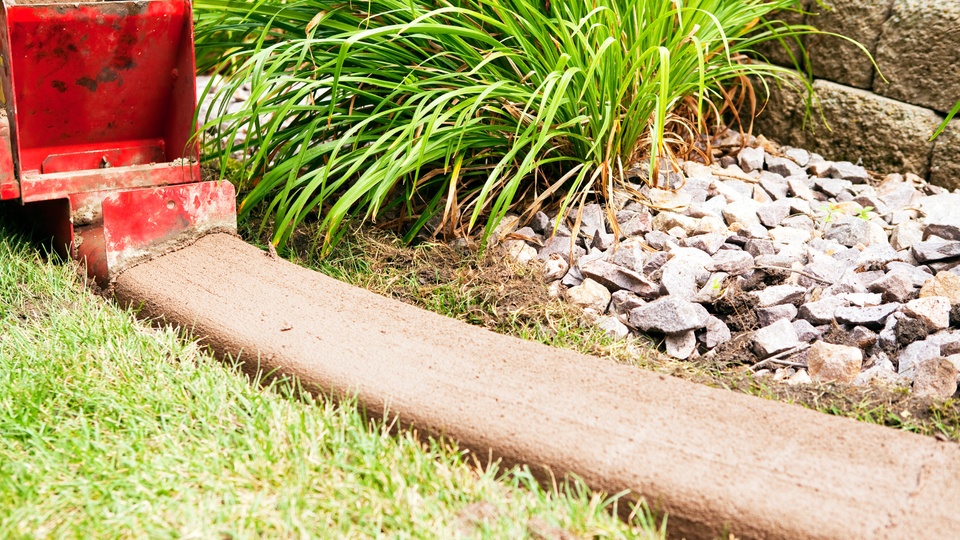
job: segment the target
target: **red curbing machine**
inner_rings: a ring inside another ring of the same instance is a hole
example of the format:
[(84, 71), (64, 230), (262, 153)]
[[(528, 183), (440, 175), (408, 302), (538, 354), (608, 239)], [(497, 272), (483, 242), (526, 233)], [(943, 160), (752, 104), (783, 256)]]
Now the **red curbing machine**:
[(5, 0), (0, 25), (0, 185), (0, 200), (19, 200), (25, 215), (33, 219), (37, 227), (54, 238), (56, 249), (86, 263), (88, 275), (103, 284), (128, 267), (214, 231), (236, 232), (235, 190), (229, 182), (201, 182), (198, 142), (193, 138), (196, 88), (192, 11), (190, 0), (78, 2), (51, 2), (28, 0), (17, 3)]

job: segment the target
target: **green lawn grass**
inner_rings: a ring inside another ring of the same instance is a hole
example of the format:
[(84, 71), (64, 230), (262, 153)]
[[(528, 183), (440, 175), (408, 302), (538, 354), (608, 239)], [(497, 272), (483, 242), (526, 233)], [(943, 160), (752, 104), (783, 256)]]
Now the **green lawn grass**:
[(411, 432), (390, 433), (389, 426), (364, 419), (355, 407), (295, 394), (290, 388), (262, 388), (168, 329), (151, 329), (107, 300), (91, 294), (76, 277), (74, 265), (43, 262), (36, 247), (0, 225), (0, 538), (571, 538), (663, 538), (642, 510), (628, 524), (611, 516), (613, 498), (593, 493), (574, 481), (566, 490), (543, 489), (526, 470), (479, 470), (451, 444), (421, 444)]

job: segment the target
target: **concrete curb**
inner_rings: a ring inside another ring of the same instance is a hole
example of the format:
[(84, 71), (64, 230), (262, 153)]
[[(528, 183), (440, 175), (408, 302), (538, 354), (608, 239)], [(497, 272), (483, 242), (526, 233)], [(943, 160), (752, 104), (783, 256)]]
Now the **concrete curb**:
[(960, 498), (960, 446), (704, 386), (496, 334), (369, 293), (267, 255), (233, 237), (215, 233), (186, 248), (128, 270), (116, 279), (115, 296), (122, 304), (138, 308), (140, 317), (161, 319), (189, 330), (221, 356), (238, 354), (248, 370), (271, 370), (299, 378), (307, 388), (339, 395), (354, 394), (370, 412), (396, 414), (403, 423), (453, 438), (477, 454), (581, 476), (591, 487), (613, 493), (628, 489), (668, 512), (672, 538), (713, 539), (727, 526), (739, 539), (893, 539), (950, 538), (960, 529), (960, 515), (954, 506)]

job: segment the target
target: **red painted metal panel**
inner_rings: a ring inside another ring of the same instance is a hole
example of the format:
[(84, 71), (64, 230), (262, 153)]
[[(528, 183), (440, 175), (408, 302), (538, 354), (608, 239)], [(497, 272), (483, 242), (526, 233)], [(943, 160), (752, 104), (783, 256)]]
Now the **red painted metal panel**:
[(105, 149), (67, 154), (56, 154), (48, 156), (43, 162), (42, 167), (43, 174), (90, 170), (102, 168), (121, 167), (161, 163), (165, 161), (164, 150), (160, 139), (159, 144), (144, 146), (135, 146), (127, 148)]
[(200, 180), (200, 168), (198, 164), (184, 164), (165, 163), (154, 165), (111, 168), (39, 175), (28, 175), (21, 181), (22, 199), (26, 202), (63, 198), (75, 193), (169, 185), (196, 182)]
[[(183, 34), (191, 25), (189, 2), (166, 1), (116, 2), (7, 6), (17, 126), (21, 171), (39, 170), (42, 162), (48, 155), (76, 153), (75, 146), (93, 143), (109, 143), (167, 137), (166, 129), (174, 90), (179, 77), (178, 70), (182, 55), (192, 56), (193, 50), (181, 50)], [(46, 153), (28, 151), (47, 148)]]
[(111, 276), (131, 265), (156, 256), (210, 232), (217, 231), (236, 233), (236, 214), (235, 191), (233, 185), (226, 181), (112, 192), (103, 201), (103, 218), (104, 240), (107, 265)]
[(11, 98), (13, 94), (10, 63), (8, 30), (6, 22), (6, 5), (0, 2), (3, 7), (0, 11), (0, 200), (15, 199), (20, 197), (20, 189), (15, 164), (15, 132), (10, 120), (12, 116), (13, 106)]

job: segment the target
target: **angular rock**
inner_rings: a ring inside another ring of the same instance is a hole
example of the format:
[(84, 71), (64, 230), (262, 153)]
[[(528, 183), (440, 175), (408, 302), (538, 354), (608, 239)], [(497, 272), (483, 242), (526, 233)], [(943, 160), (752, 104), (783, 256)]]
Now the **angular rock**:
[(810, 240), (811, 236), (811, 231), (796, 228), (786, 227), (777, 227), (769, 230), (769, 236), (775, 241), (784, 244), (801, 244)]
[(517, 263), (523, 265), (538, 259), (538, 254), (536, 249), (525, 242), (520, 240), (513, 240), (502, 243), (507, 253), (507, 257)]
[(877, 333), (863, 326), (856, 326), (850, 333), (850, 338), (857, 343), (861, 349), (867, 349), (875, 344), (878, 338)]
[(799, 341), (804, 342), (809, 342), (821, 337), (822, 333), (806, 320), (802, 319), (795, 320), (791, 323), (797, 335)]
[(642, 275), (617, 265), (601, 260), (595, 260), (581, 265), (581, 271), (586, 278), (594, 281), (604, 286), (610, 291), (623, 290), (628, 290), (642, 297), (650, 297), (657, 294), (660, 287), (649, 279)]
[(715, 316), (709, 316), (706, 322), (706, 327), (705, 344), (708, 349), (712, 349), (717, 346), (730, 340), (732, 336), (730, 331), (726, 324)]
[(919, 298), (936, 297), (945, 297), (953, 304), (960, 304), (960, 277), (950, 272), (938, 272), (934, 278), (929, 280), (920, 288)]
[(925, 241), (913, 244), (911, 250), (917, 261), (921, 263), (927, 263), (933, 261), (939, 261), (960, 256), (960, 241)]
[(611, 294), (611, 302), (608, 310), (612, 313), (625, 315), (631, 310), (646, 304), (646, 302), (634, 293), (624, 290), (620, 290)]
[(722, 210), (722, 214), (727, 224), (739, 223), (743, 226), (747, 226), (755, 224), (760, 224), (760, 220), (757, 214), (760, 204), (750, 199), (743, 199), (726, 205)]
[(789, 184), (785, 178), (777, 174), (767, 171), (763, 171), (758, 181), (759, 186), (768, 193), (774, 200), (783, 200), (787, 198), (790, 188)]
[(772, 241), (761, 239), (749, 239), (742, 249), (755, 258), (764, 255), (774, 255), (777, 251)]
[(807, 182), (803, 179), (795, 177), (787, 178), (789, 188), (789, 192), (793, 194), (794, 196), (806, 201), (815, 201), (816, 197)]
[(807, 289), (802, 287), (787, 285), (772, 286), (756, 291), (750, 291), (749, 295), (757, 298), (757, 307), (766, 307), (784, 304), (795, 304), (802, 301)]
[(544, 263), (543, 273), (544, 281), (548, 283), (561, 279), (565, 276), (569, 269), (569, 265), (559, 253), (553, 253)]
[(862, 352), (859, 348), (832, 344), (817, 340), (810, 348), (807, 357), (807, 364), (810, 375), (816, 380), (824, 382), (835, 382), (848, 383), (852, 382), (860, 372), (863, 358)]
[(753, 337), (753, 349), (757, 356), (762, 359), (787, 350), (797, 346), (799, 342), (795, 331), (789, 320), (781, 319), (768, 326), (756, 331)]
[(894, 302), (878, 306), (864, 307), (841, 307), (836, 310), (834, 316), (838, 321), (846, 324), (882, 327), (887, 317), (892, 313), (896, 312), (902, 305)]
[(696, 338), (694, 330), (674, 334), (669, 334), (665, 336), (665, 344), (666, 354), (672, 357), (677, 358), (682, 360), (690, 357), (696, 349)]
[(607, 316), (601, 318), (596, 324), (600, 329), (604, 330), (605, 335), (614, 339), (624, 339), (629, 336), (629, 328), (615, 317)]
[(848, 306), (848, 302), (842, 298), (834, 296), (825, 298), (816, 302), (809, 302), (801, 305), (797, 315), (815, 326), (832, 323), (837, 310)]
[[(621, 235), (626, 238), (636, 237), (648, 233), (652, 230), (652, 218), (651, 214), (645, 211), (641, 212), (630, 212), (624, 211), (617, 214), (618, 221), (618, 225)], [(624, 220), (620, 221), (621, 214), (624, 214)]]
[(544, 233), (548, 231), (551, 226), (550, 218), (542, 211), (539, 211), (535, 213), (530, 225), (533, 230), (538, 233)]
[(801, 369), (791, 376), (786, 380), (787, 384), (793, 386), (804, 384), (810, 384), (813, 382), (807, 371)]
[(584, 277), (576, 264), (569, 268), (567, 274), (559, 281), (563, 286), (569, 288), (578, 286), (583, 283)]
[[(780, 226), (808, 232), (812, 232), (815, 228), (814, 222), (806, 215), (798, 215), (796, 216), (788, 217), (781, 221)], [(794, 211), (792, 207), (790, 211)]]
[(898, 374), (911, 380), (914, 379), (916, 367), (922, 361), (941, 356), (940, 347), (929, 341), (925, 340), (911, 343), (905, 348), (901, 352), (898, 358)]
[(868, 237), (868, 229), (867, 222), (862, 219), (854, 217), (842, 217), (831, 223), (824, 236), (825, 239), (834, 241), (842, 245), (850, 247), (860, 244), (866, 245), (869, 242)]
[(608, 305), (610, 303), (611, 295), (607, 288), (595, 281), (588, 278), (583, 281), (580, 285), (568, 289), (565, 294), (568, 301), (573, 304), (585, 309), (593, 309), (600, 313), (605, 312)]
[(913, 391), (916, 395), (932, 397), (938, 399), (947, 399), (953, 397), (957, 390), (958, 368), (946, 358), (939, 356), (920, 361), (917, 365), (914, 376)]
[(933, 333), (948, 328), (950, 323), (950, 314), (951, 304), (950, 300), (944, 297), (936, 296), (926, 297), (912, 300), (902, 307), (901, 311), (908, 316), (919, 320), (925, 324), (928, 333)]
[(761, 223), (765, 226), (770, 228), (779, 226), (783, 219), (784, 219), (790, 214), (790, 207), (788, 203), (781, 201), (776, 201), (778, 202), (763, 205), (757, 209), (756, 213)]
[[(606, 233), (605, 217), (605, 213), (603, 209), (598, 203), (584, 204), (580, 213), (580, 229), (578, 233), (589, 239), (593, 237), (598, 231)], [(570, 218), (575, 221), (579, 212), (575, 208), (570, 210)]]
[(780, 320), (792, 321), (796, 317), (798, 310), (793, 304), (785, 304), (762, 308), (757, 308), (756, 312), (762, 328), (768, 326)]
[(710, 255), (716, 254), (725, 241), (727, 236), (717, 233), (709, 233), (690, 237), (681, 241), (681, 246), (699, 249)]
[(908, 301), (913, 297), (915, 290), (912, 276), (904, 271), (897, 269), (887, 273), (881, 278), (867, 285), (868, 290), (875, 293), (880, 293), (885, 301), (903, 303)]
[(655, 301), (631, 310), (629, 316), (629, 324), (644, 331), (654, 331), (666, 334), (674, 334), (703, 328), (709, 315), (704, 306), (673, 297), (665, 297)]
[(711, 275), (704, 286), (700, 290), (693, 300), (699, 303), (713, 303), (726, 292), (724, 284), (729, 275), (722, 272), (718, 272)]
[(637, 239), (629, 239), (614, 247), (612, 252), (607, 259), (610, 263), (615, 264), (637, 273), (643, 273), (643, 268), (644, 264), (647, 259), (647, 252), (644, 248), (642, 243)]
[(827, 170), (827, 175), (832, 178), (842, 179), (857, 184), (864, 184), (868, 182), (870, 177), (865, 168), (846, 161), (833, 162)]
[(676, 245), (676, 240), (664, 232), (657, 230), (646, 233), (644, 238), (647, 244), (654, 249), (662, 251), (668, 248), (668, 245)]
[(712, 258), (712, 262), (705, 266), (707, 270), (713, 272), (719, 271), (734, 275), (738, 275), (748, 272), (754, 265), (754, 259), (750, 254), (742, 251), (732, 251), (724, 250), (716, 253)]
[(692, 301), (697, 296), (698, 290), (697, 279), (698, 269), (695, 264), (686, 260), (674, 258), (666, 263), (658, 272), (660, 284), (659, 291), (660, 294), (679, 298)]
[(778, 174), (786, 178), (794, 176), (805, 175), (805, 170), (793, 161), (787, 158), (774, 156), (767, 154), (766, 159), (767, 169), (771, 172)]
[(688, 235), (694, 231), (699, 223), (698, 219), (671, 212), (661, 212), (652, 219), (652, 230), (665, 232), (677, 227), (681, 228)]
[(832, 197), (837, 197), (846, 189), (853, 185), (850, 181), (829, 177), (817, 179), (814, 183), (817, 188), (824, 193)]
[(553, 236), (546, 241), (544, 246), (539, 252), (538, 257), (541, 261), (545, 261), (554, 253), (559, 254), (570, 265), (571, 257), (574, 262), (586, 253), (584, 249), (572, 243), (571, 237)]
[(615, 245), (618, 238), (613, 234), (597, 231), (594, 235), (590, 244), (591, 249), (598, 249), (602, 251), (605, 251)]
[(872, 243), (859, 254), (856, 260), (857, 270), (863, 272), (884, 269), (889, 263), (900, 259), (899, 254), (889, 244), (885, 243)]
[(764, 150), (760, 148), (745, 147), (739, 151), (737, 156), (739, 165), (742, 170), (746, 172), (762, 169), (764, 162)]

